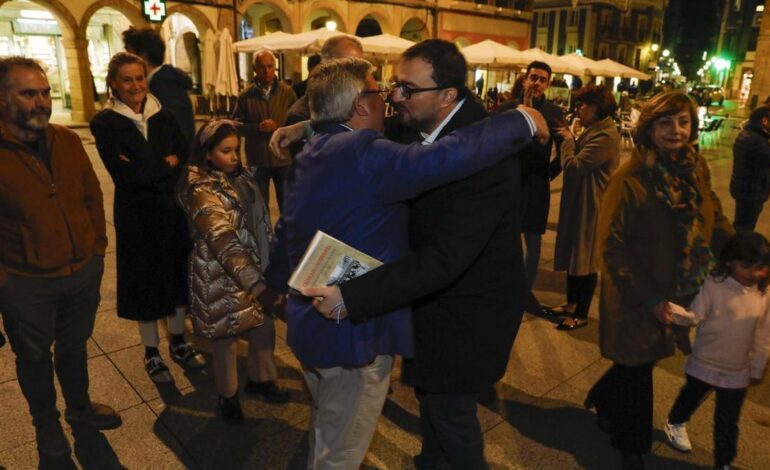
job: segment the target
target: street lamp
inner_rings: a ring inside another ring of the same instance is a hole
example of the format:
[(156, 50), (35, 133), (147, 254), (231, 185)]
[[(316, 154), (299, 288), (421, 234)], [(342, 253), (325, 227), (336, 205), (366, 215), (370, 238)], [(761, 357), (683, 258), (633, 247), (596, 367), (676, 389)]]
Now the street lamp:
[(653, 43), (651, 46), (651, 50), (654, 52), (657, 52), (659, 49), (659, 45), (657, 43)]
[(337, 27), (337, 23), (335, 21), (331, 20), (330, 20), (325, 23), (325, 27), (330, 31), (336, 31)]
[(662, 53), (662, 56), (667, 58), (668, 57), (670, 56), (670, 51), (668, 49), (664, 49)]

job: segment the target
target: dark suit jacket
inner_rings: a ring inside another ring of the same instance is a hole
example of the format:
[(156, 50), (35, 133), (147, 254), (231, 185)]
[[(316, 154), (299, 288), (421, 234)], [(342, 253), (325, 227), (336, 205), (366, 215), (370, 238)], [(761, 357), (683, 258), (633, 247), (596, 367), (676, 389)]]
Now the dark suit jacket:
[[(472, 393), (481, 391), (501, 378), (505, 371), (512, 344), (520, 324), (525, 283), (520, 238), (519, 218), (520, 168), (518, 160), (509, 158), (466, 179), (439, 187), (410, 201), (409, 218), (409, 241), (412, 254), (341, 285), (349, 316), (353, 322), (360, 322), (411, 302), (414, 310), (415, 358), (405, 362), (403, 378), (406, 382), (430, 392)], [(469, 99), (443, 130), (440, 136), (485, 117), (485, 111), (479, 103)], [(416, 134), (387, 124), (388, 137), (401, 141)]]
[[(522, 209), (521, 230), (525, 233), (541, 234), (545, 233), (550, 205), (550, 180), (561, 172), (559, 146), (556, 146), (557, 153), (554, 159), (550, 161), (554, 140), (552, 137), (545, 145), (535, 142), (520, 154), (522, 165), (522, 180), (521, 203)], [(546, 120), (552, 136), (556, 136), (555, 129), (566, 126), (561, 108), (549, 102), (544, 98), (538, 102), (533, 103), (534, 108), (541, 112)], [(508, 101), (498, 107), (497, 112), (513, 109), (521, 102), (517, 101)]]
[(151, 79), (149, 85), (150, 92), (160, 101), (162, 106), (173, 114), (178, 123), (186, 142), (192, 142), (195, 132), (193, 108), (188, 94), (193, 85), (192, 79), (180, 69), (167, 64), (160, 66)]

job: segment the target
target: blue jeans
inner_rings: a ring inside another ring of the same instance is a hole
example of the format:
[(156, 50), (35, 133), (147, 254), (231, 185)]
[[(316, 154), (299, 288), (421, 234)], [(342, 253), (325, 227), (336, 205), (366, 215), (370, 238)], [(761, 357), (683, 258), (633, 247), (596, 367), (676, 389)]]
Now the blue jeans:
[[(92, 334), (96, 312), (100, 299), (99, 290), (104, 267), (104, 259), (96, 256), (79, 270), (69, 276), (50, 278), (8, 275), (6, 282), (0, 289), (0, 309), (10, 345), (16, 356), (16, 370), (21, 390), (28, 403), (35, 427), (58, 421), (60, 415), (56, 408), (56, 394), (53, 378), (54, 369), (59, 380), (67, 408), (79, 408), (91, 402), (88, 393), (89, 385), (86, 342)], [(54, 354), (50, 353), (53, 345)]]

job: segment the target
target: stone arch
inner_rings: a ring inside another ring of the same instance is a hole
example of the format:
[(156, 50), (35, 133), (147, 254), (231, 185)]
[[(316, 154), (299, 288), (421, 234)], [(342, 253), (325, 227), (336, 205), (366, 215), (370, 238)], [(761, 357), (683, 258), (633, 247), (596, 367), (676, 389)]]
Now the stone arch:
[[(62, 45), (66, 59), (67, 65), (66, 75), (70, 85), (70, 94), (72, 98), (72, 105), (71, 118), (76, 121), (88, 121), (95, 113), (93, 94), (87, 52), (87, 41), (84, 35), (78, 27), (78, 23), (67, 7), (59, 0), (30, 0), (35, 4), (46, 9), (58, 20), (62, 35)], [(0, 0), (0, 6), (6, 2), (4, 0)]]
[(348, 17), (339, 7), (337, 4), (323, 0), (313, 2), (313, 3), (304, 9), (302, 16), (304, 19), (301, 29), (305, 31), (311, 30), (310, 25), (312, 21), (312, 15), (319, 10), (325, 11), (331, 14), (335, 22), (337, 22), (337, 31), (349, 33), (347, 22)]
[(172, 15), (176, 13), (180, 14), (188, 18), (194, 25), (201, 38), (202, 38), (208, 29), (215, 29), (208, 18), (201, 12), (193, 6), (188, 4), (177, 4), (167, 9), (167, 15), (164, 22)]
[(292, 7), (284, 0), (245, 0), (242, 5), (238, 7), (238, 15), (241, 17), (245, 16), (250, 7), (256, 4), (263, 4), (271, 8), (276, 15), (280, 19), (282, 26), (287, 27), (286, 33), (296, 33), (300, 32), (300, 27), (293, 22), (291, 13)]
[[(429, 26), (423, 18), (416, 16), (410, 16), (412, 17), (405, 18), (399, 28), (398, 35), (403, 38), (417, 42), (431, 37), (430, 29)], [(421, 25), (421, 28), (419, 32), (419, 37), (417, 37), (413, 34), (407, 34), (406, 29), (414, 29), (417, 25)]]
[(126, 0), (100, 0), (90, 5), (82, 16), (79, 26), (80, 33), (85, 38), (87, 28), (93, 15), (99, 10), (103, 8), (111, 8), (123, 14), (135, 27), (140, 28), (147, 27), (148, 24), (137, 5), (133, 2)]
[(393, 28), (393, 24), (392, 15), (390, 15), (382, 8), (377, 6), (373, 8), (368, 8), (362, 11), (354, 17), (351, 18), (350, 24), (357, 28), (361, 21), (368, 16), (373, 17), (378, 23), (382, 31), (382, 33), (395, 35)]

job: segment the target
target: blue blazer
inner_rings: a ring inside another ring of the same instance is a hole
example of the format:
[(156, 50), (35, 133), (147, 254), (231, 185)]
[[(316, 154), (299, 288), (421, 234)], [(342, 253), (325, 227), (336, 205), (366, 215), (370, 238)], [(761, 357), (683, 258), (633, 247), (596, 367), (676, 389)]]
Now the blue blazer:
[[(509, 112), (451, 134), (430, 146), (397, 144), (386, 139), (378, 132), (370, 129), (352, 130), (339, 124), (324, 125), (297, 156), (287, 178), (284, 199), (284, 211), (276, 228), (276, 237), (266, 275), (268, 286), (280, 292), (287, 292), (286, 282), (316, 231), (320, 230), (386, 263), (400, 258), (408, 253), (408, 207), (403, 202), (433, 188), (471, 175), (531, 143), (531, 130), (520, 112)], [(402, 307), (354, 326), (348, 319), (338, 323), (325, 319), (312, 307), (311, 300), (298, 295), (289, 295), (286, 308), (287, 342), (302, 365), (319, 368), (363, 366), (380, 354), (411, 356), (413, 352), (413, 328), (410, 308)]]

